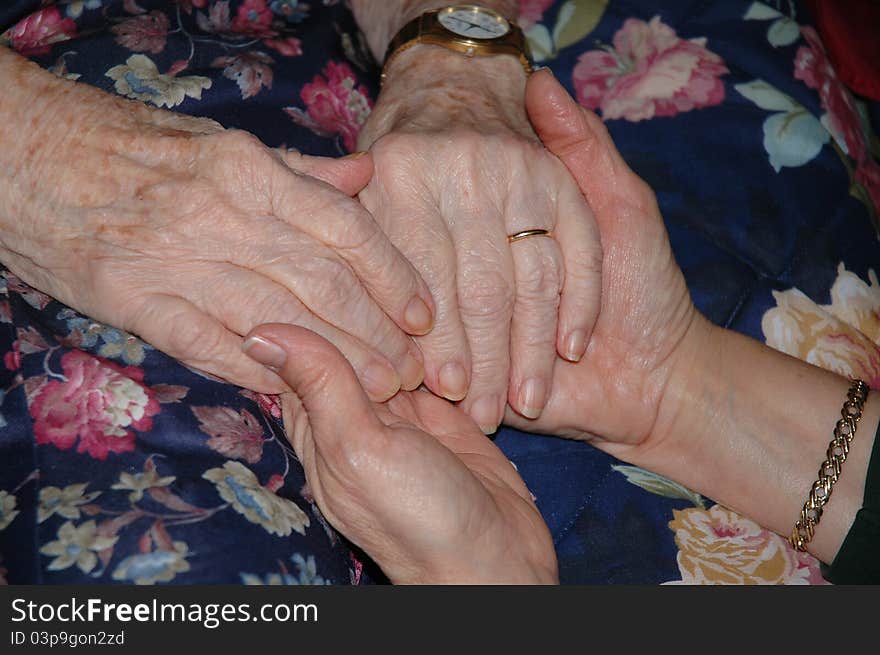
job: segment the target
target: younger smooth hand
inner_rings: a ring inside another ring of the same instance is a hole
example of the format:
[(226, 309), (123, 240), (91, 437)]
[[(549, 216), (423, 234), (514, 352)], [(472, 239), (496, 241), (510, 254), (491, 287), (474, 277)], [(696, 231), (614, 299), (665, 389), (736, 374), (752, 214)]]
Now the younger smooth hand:
[(317, 503), (329, 523), (372, 557), (395, 584), (554, 584), (558, 582), (556, 557), (550, 534), (528, 491), (512, 464), (458, 407), (426, 391), (401, 392), (386, 403), (372, 403), (360, 386), (350, 365), (329, 342), (303, 328), (273, 324), (254, 329), (244, 343), (245, 352), (256, 360), (270, 365), (295, 392), (283, 395), (285, 425)]

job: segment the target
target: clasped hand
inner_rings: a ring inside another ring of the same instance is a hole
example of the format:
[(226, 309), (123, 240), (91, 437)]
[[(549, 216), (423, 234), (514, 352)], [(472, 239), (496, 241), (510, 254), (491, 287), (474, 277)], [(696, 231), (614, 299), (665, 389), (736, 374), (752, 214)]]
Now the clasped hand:
[(303, 326), (330, 340), (348, 358), (371, 397), (381, 400), (422, 383), (422, 355), (409, 336), (431, 329), (434, 300), (418, 273), (388, 239), (368, 212), (353, 197), (372, 176), (371, 158), (326, 159), (269, 149), (248, 133), (224, 129), (215, 122), (151, 108), (61, 80), (27, 62), (9, 61), (35, 80), (34, 132), (30, 140), (41, 145), (26, 156), (12, 153), (7, 202), (0, 205), (4, 228), (0, 241), (2, 262), (27, 282), (90, 317), (128, 331), (193, 368), (261, 392), (278, 393), (287, 388), (280, 378), (241, 353), (241, 336), (263, 322), (281, 322)]
[[(361, 147), (369, 147), (375, 164), (375, 175), (358, 197), (394, 243), (415, 266), (431, 289), (437, 308), (437, 323), (430, 333), (415, 338), (425, 357), (425, 385), (438, 395), (457, 402), (486, 433), (495, 432), (508, 405), (524, 417), (538, 418), (551, 392), (554, 363), (558, 357), (577, 362), (584, 353), (600, 304), (602, 248), (593, 214), (566, 168), (539, 143), (522, 106), (526, 77), (514, 57), (469, 60), (440, 48), (425, 45), (403, 52), (386, 70), (385, 86), (359, 140)], [(528, 229), (548, 230), (552, 238), (532, 237), (509, 244), (507, 236)]]

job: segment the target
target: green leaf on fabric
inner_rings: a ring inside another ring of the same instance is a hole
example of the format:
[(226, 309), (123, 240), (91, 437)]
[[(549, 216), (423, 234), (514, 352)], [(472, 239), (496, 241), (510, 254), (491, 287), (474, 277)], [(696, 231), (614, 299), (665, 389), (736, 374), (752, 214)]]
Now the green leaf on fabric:
[(780, 12), (762, 2), (752, 2), (743, 18), (746, 20), (768, 20), (781, 17), (782, 15)]
[(768, 153), (771, 165), (777, 173), (784, 167), (800, 167), (815, 158), (830, 138), (828, 131), (824, 128), (818, 119), (804, 109), (791, 112), (775, 114), (767, 118), (763, 125), (765, 149)]
[(773, 111), (782, 111), (786, 112), (799, 110), (803, 107), (790, 97), (784, 94), (766, 82), (760, 79), (757, 79), (750, 82), (738, 84), (734, 86), (735, 90), (751, 101), (759, 107), (766, 110)]
[(629, 482), (650, 492), (664, 497), (687, 500), (693, 503), (696, 507), (705, 508), (705, 504), (701, 495), (688, 489), (678, 483), (650, 471), (632, 466), (621, 465), (610, 467), (614, 470), (624, 475)]
[(570, 46), (582, 40), (595, 29), (602, 17), (608, 4), (608, 0), (569, 0), (562, 5), (559, 11), (556, 24), (553, 31), (553, 40), (557, 50)]
[(783, 17), (772, 24), (769, 29), (767, 35), (769, 43), (775, 47), (789, 46), (800, 38), (800, 27), (795, 21), (787, 17)]
[(553, 40), (547, 27), (541, 24), (534, 24), (525, 33), (532, 60), (536, 62), (542, 62), (555, 57), (556, 53)]

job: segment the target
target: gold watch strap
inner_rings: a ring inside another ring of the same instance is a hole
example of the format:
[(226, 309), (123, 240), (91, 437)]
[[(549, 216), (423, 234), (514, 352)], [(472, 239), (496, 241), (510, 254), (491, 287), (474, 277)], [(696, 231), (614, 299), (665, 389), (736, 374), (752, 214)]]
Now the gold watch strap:
[(433, 32), (427, 29), (425, 25), (440, 25), (436, 18), (440, 11), (439, 9), (423, 13), (402, 27), (390, 42), (385, 55), (382, 72), (382, 83), (385, 79), (385, 73), (390, 62), (401, 53), (419, 44), (432, 44), (456, 51), (466, 56), (485, 55), (511, 55), (517, 57), (527, 74), (533, 71), (526, 39), (521, 29), (511, 20), (507, 19), (511, 31), (496, 39), (476, 40), (457, 36), (450, 32)]

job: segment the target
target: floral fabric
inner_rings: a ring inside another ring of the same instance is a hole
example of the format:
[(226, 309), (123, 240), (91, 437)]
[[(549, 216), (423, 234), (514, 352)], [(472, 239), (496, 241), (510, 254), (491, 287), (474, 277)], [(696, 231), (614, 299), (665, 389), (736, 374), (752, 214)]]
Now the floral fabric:
[[(535, 60), (551, 68), (581, 103), (601, 114), (626, 160), (657, 192), (674, 250), (697, 305), (710, 319), (812, 363), (880, 385), (880, 244), (877, 218), (880, 178), (866, 107), (841, 84), (802, 5), (785, 1), (713, 3), (582, 0), (521, 0), (521, 19)], [(0, 580), (12, 583), (125, 583), (342, 584), (371, 580), (371, 566), (328, 526), (312, 502), (301, 468), (284, 437), (277, 400), (212, 380), (171, 360), (136, 338), (82, 316), (3, 272), (0, 286)], [(254, 133), (266, 143), (333, 157), (350, 151), (378, 93), (378, 77), (343, 2), (285, 0), (18, 0), (0, 8), (1, 41), (62, 76), (169, 109), (202, 116)], [(785, 540), (682, 486), (608, 457), (583, 444), (503, 429), (495, 439), (523, 475), (554, 535), (563, 583), (823, 584), (817, 560), (792, 551)]]

